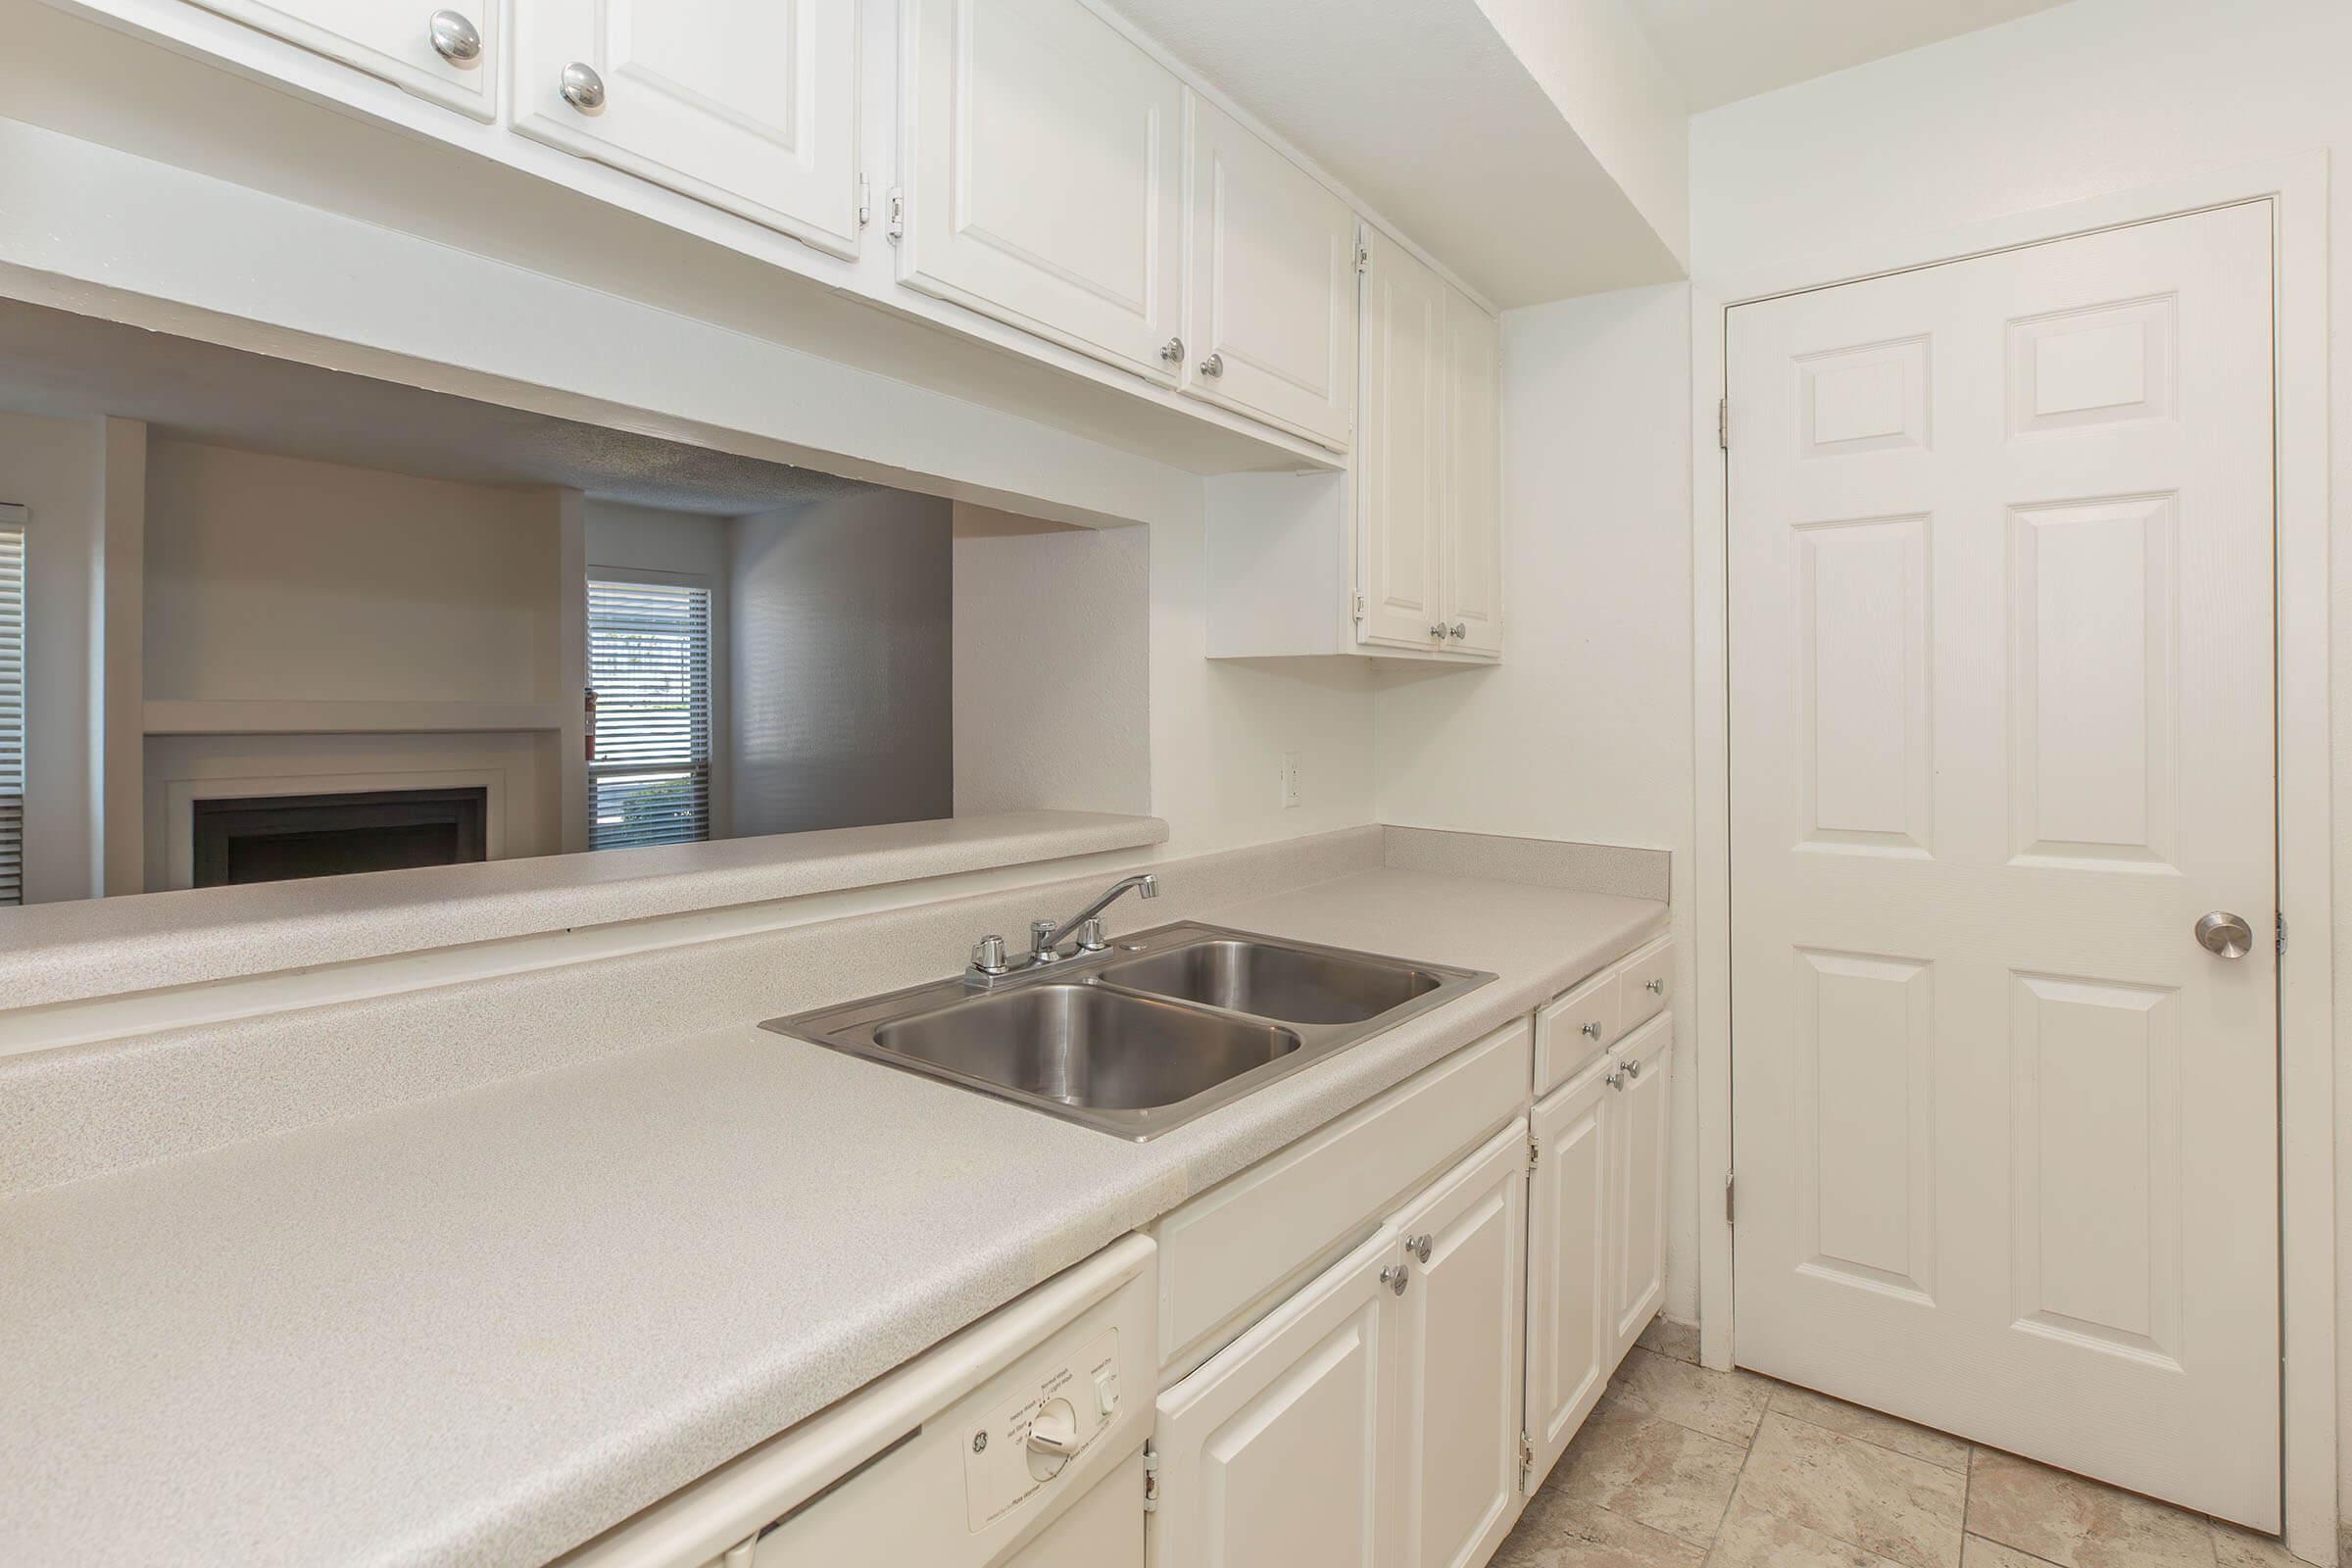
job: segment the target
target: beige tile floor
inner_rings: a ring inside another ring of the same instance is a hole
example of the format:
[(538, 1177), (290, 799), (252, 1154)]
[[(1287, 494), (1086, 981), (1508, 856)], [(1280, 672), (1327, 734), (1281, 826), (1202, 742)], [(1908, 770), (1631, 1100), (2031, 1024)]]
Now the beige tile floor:
[(1696, 1366), (1692, 1331), (1661, 1320), (1643, 1338), (1494, 1560), (1496, 1568), (2286, 1568), (2294, 1561), (2277, 1542), (2017, 1457), (1750, 1374), (1711, 1372)]

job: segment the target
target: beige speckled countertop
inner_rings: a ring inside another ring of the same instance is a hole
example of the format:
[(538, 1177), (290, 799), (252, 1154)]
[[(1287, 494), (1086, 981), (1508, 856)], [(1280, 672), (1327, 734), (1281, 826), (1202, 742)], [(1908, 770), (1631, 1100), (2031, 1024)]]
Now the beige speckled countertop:
[(1498, 980), (1148, 1144), (1131, 1144), (1023, 1108), (742, 1026), (21, 1196), (0, 1204), (0, 1561), (33, 1564), (105, 1556), (180, 1563), (531, 1563), (559, 1553), (823, 1406), (1031, 1286), (1538, 1004), (1664, 927), (1663, 904), (1463, 877), (1380, 869), (1208, 912), (1223, 925), (1495, 971)]

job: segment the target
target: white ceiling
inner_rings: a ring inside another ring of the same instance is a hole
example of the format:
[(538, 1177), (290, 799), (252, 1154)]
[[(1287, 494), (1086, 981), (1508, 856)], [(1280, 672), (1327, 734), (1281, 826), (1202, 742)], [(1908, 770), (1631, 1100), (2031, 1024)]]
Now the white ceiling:
[(833, 474), (513, 409), (165, 334), (18, 302), (0, 302), (0, 411), (62, 417), (109, 415), (147, 421), (155, 435), (475, 484), (570, 487), (603, 499), (713, 515), (745, 514), (872, 486)]
[(1682, 88), (1688, 109), (1695, 113), (2054, 7), (2065, 0), (1628, 0), (1669, 74)]

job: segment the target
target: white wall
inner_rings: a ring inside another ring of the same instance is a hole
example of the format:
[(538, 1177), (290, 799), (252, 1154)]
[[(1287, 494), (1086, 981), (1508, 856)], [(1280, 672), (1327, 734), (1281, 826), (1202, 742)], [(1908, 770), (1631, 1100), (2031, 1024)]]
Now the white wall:
[(0, 413), (0, 500), (27, 508), (27, 704), (24, 902), (33, 903), (89, 897), (102, 888), (97, 800), (102, 783), (92, 731), (97, 693), (93, 658), (104, 534), (104, 420), (51, 419)]
[(1150, 535), (1144, 527), (1082, 530), (956, 502), (954, 508), (953, 581), (954, 805), (957, 815), (1048, 808), (1147, 813), (1151, 801), (1150, 657)]
[(148, 452), (145, 682), (149, 699), (532, 702), (561, 696), (558, 627), (561, 576), (554, 492), (463, 484), (160, 438)]
[[(1503, 483), (1506, 659), (1496, 667), (1440, 671), (1401, 666), (1385, 672), (1375, 705), (1379, 817), (1395, 824), (1655, 848), (1672, 851), (1677, 923), (1688, 965), (1688, 884), (1692, 847), (1690, 578), (1689, 289), (1678, 283), (1508, 312), (1503, 317)], [(1696, 1308), (1695, 1102), (1687, 1026), (1678, 1018), (1667, 1310), (1688, 1319)]]
[(950, 502), (889, 489), (832, 497), (735, 520), (730, 534), (731, 685), (735, 703), (731, 763), (736, 832), (750, 835), (948, 817), (953, 813)]
[[(1702, 284), (1733, 280), (1762, 265), (1945, 231), (1961, 224), (2320, 148), (2331, 154), (2329, 310), (2339, 323), (2352, 303), (2352, 192), (2340, 161), (2352, 151), (2352, 5), (2334, 0), (2077, 0), (2052, 11), (1698, 116), (1691, 128), (1694, 269)], [(2334, 813), (2340, 835), (2352, 807), (2352, 537), (2339, 530), (2333, 546)], [(2337, 329), (2330, 348), (2332, 494), (2352, 497), (2352, 337)], [(2339, 855), (2332, 870), (2338, 940), (2333, 966), (2339, 1007), (2352, 990), (2352, 858)], [(2339, 1269), (2352, 1269), (2352, 1160), (2338, 1159)], [(2338, 1145), (2352, 1149), (2352, 1059), (2338, 1028)], [(2338, 1346), (2352, 1345), (2352, 1278), (2338, 1274)], [(2339, 1352), (2339, 1412), (2352, 1411), (2352, 1357)], [(2343, 1497), (2352, 1497), (2352, 1428), (2339, 1446)]]

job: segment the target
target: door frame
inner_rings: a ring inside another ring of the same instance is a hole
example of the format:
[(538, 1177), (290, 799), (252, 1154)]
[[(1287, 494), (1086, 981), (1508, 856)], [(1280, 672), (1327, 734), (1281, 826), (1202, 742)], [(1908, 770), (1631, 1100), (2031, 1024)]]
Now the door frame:
[(2331, 811), (2339, 782), (2331, 776), (2330, 605), (2338, 581), (2352, 600), (2352, 559), (2334, 570), (2329, 548), (2329, 419), (2328, 400), (2328, 153), (2321, 149), (1933, 233), (1865, 242), (1751, 274), (1692, 281), (1691, 294), (1694, 829), (1692, 1046), (1698, 1129), (1699, 1296), (1703, 1364), (1729, 1370), (1736, 1348), (1732, 1225), (1726, 1195), (1734, 1168), (1730, 848), (1728, 473), (1725, 451), (1703, 440), (1727, 392), (1727, 311), (1740, 305), (2255, 200), (2270, 203), (2273, 218), (2278, 901), (2290, 937), (2279, 970), (2281, 1414), (2284, 1543), (2311, 1563), (2335, 1563), (2338, 1526), (2335, 1311), (2335, 1116)]

